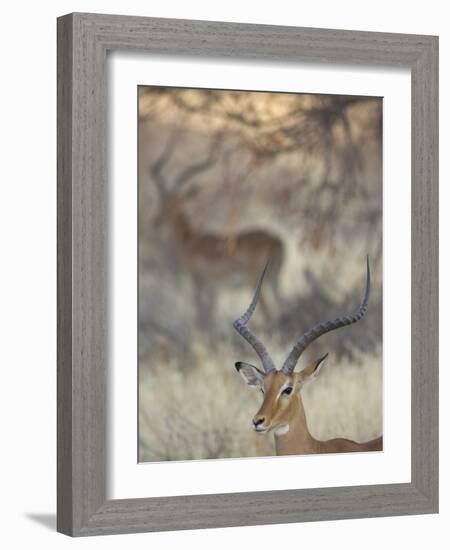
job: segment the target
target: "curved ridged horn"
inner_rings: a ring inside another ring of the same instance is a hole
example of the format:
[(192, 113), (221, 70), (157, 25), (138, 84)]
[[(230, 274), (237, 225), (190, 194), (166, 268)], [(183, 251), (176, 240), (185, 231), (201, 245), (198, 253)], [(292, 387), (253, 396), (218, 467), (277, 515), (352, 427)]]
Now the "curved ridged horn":
[(254, 349), (260, 358), (265, 372), (267, 373), (275, 369), (275, 365), (266, 348), (262, 343), (246, 325), (255, 310), (259, 297), (260, 291), (268, 264), (267, 262), (263, 270), (260, 275), (256, 289), (252, 300), (248, 308), (240, 318), (233, 322), (233, 326), (237, 331)]
[(339, 317), (333, 320), (318, 324), (300, 337), (289, 354), (283, 365), (281, 370), (287, 374), (292, 373), (297, 363), (299, 358), (306, 348), (310, 344), (319, 337), (324, 334), (331, 331), (356, 322), (363, 317), (367, 310), (370, 288), (371, 279), (370, 274), (369, 257), (367, 257), (367, 268), (366, 287), (363, 300), (358, 310), (352, 315)]

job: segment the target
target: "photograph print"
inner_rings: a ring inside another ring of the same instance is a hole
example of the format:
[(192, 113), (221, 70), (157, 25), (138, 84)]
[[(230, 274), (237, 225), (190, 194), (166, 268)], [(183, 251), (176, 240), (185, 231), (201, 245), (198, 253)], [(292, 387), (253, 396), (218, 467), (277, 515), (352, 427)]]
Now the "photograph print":
[(138, 345), (138, 462), (177, 461), (272, 456), (382, 451), (383, 414), (382, 389), (382, 145), (383, 103), (380, 97), (138, 86)]

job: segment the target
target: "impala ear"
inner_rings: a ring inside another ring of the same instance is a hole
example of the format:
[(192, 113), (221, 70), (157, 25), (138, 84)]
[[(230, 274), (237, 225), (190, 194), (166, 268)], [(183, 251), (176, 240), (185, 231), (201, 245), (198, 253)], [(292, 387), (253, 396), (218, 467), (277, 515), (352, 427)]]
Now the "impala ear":
[(250, 364), (243, 362), (236, 362), (235, 365), (236, 369), (244, 380), (249, 386), (260, 388), (263, 386), (264, 377), (264, 373), (254, 366)]
[(328, 356), (328, 353), (318, 359), (314, 361), (307, 367), (300, 372), (301, 381), (302, 385), (303, 385), (315, 379), (318, 375), (321, 369), (325, 362), (325, 360)]

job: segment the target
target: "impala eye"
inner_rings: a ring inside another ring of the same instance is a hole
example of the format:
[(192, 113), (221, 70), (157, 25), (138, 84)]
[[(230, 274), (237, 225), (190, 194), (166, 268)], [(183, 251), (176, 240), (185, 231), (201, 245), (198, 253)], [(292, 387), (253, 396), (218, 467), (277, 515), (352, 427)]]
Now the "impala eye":
[(292, 393), (293, 387), (291, 386), (286, 387), (282, 392), (282, 395), (290, 395)]

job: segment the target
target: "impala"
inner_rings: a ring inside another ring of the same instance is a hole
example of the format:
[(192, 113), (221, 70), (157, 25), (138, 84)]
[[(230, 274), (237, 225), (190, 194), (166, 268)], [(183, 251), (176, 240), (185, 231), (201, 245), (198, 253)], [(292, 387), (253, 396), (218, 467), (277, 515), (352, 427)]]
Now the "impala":
[[(209, 319), (215, 299), (215, 289), (220, 285), (233, 284), (240, 275), (244, 285), (253, 289), (259, 278), (259, 267), (269, 255), (272, 259), (270, 283), (265, 296), (261, 296), (261, 304), (265, 313), (269, 313), (270, 306), (280, 299), (279, 283), (284, 257), (284, 245), (281, 238), (266, 227), (250, 226), (246, 228), (234, 228), (230, 232), (226, 226), (220, 231), (213, 231), (201, 225), (202, 220), (194, 217), (189, 213), (188, 202), (199, 194), (202, 188), (198, 183), (197, 178), (214, 167), (220, 154), (220, 139), (213, 140), (205, 157), (190, 162), (176, 175), (169, 178), (165, 174), (176, 148), (176, 142), (171, 139), (157, 159), (150, 164), (150, 177), (159, 196), (159, 211), (153, 220), (154, 230), (169, 243), (165, 248), (172, 255), (170, 259), (173, 267), (181, 269), (190, 277), (198, 306), (199, 319), (203, 323)], [(142, 246), (142, 258), (147, 253)]]
[(370, 288), (370, 271), (369, 262), (367, 258), (367, 273), (365, 293), (360, 307), (353, 315), (339, 317), (333, 320), (318, 324), (302, 335), (297, 341), (279, 371), (275, 366), (274, 362), (263, 344), (246, 325), (255, 310), (266, 270), (267, 264), (260, 275), (254, 296), (248, 308), (241, 317), (232, 324), (238, 332), (254, 349), (261, 361), (263, 370), (245, 362), (237, 362), (235, 365), (238, 372), (249, 386), (260, 389), (263, 394), (263, 403), (253, 419), (253, 430), (258, 433), (274, 432), (277, 455), (286, 455), (370, 451), (382, 450), (382, 437), (363, 443), (359, 443), (348, 439), (340, 438), (323, 441), (315, 439), (309, 431), (301, 394), (303, 386), (317, 377), (328, 355), (324, 355), (299, 372), (293, 372), (301, 355), (312, 342), (324, 334), (331, 331), (359, 321), (367, 311)]

